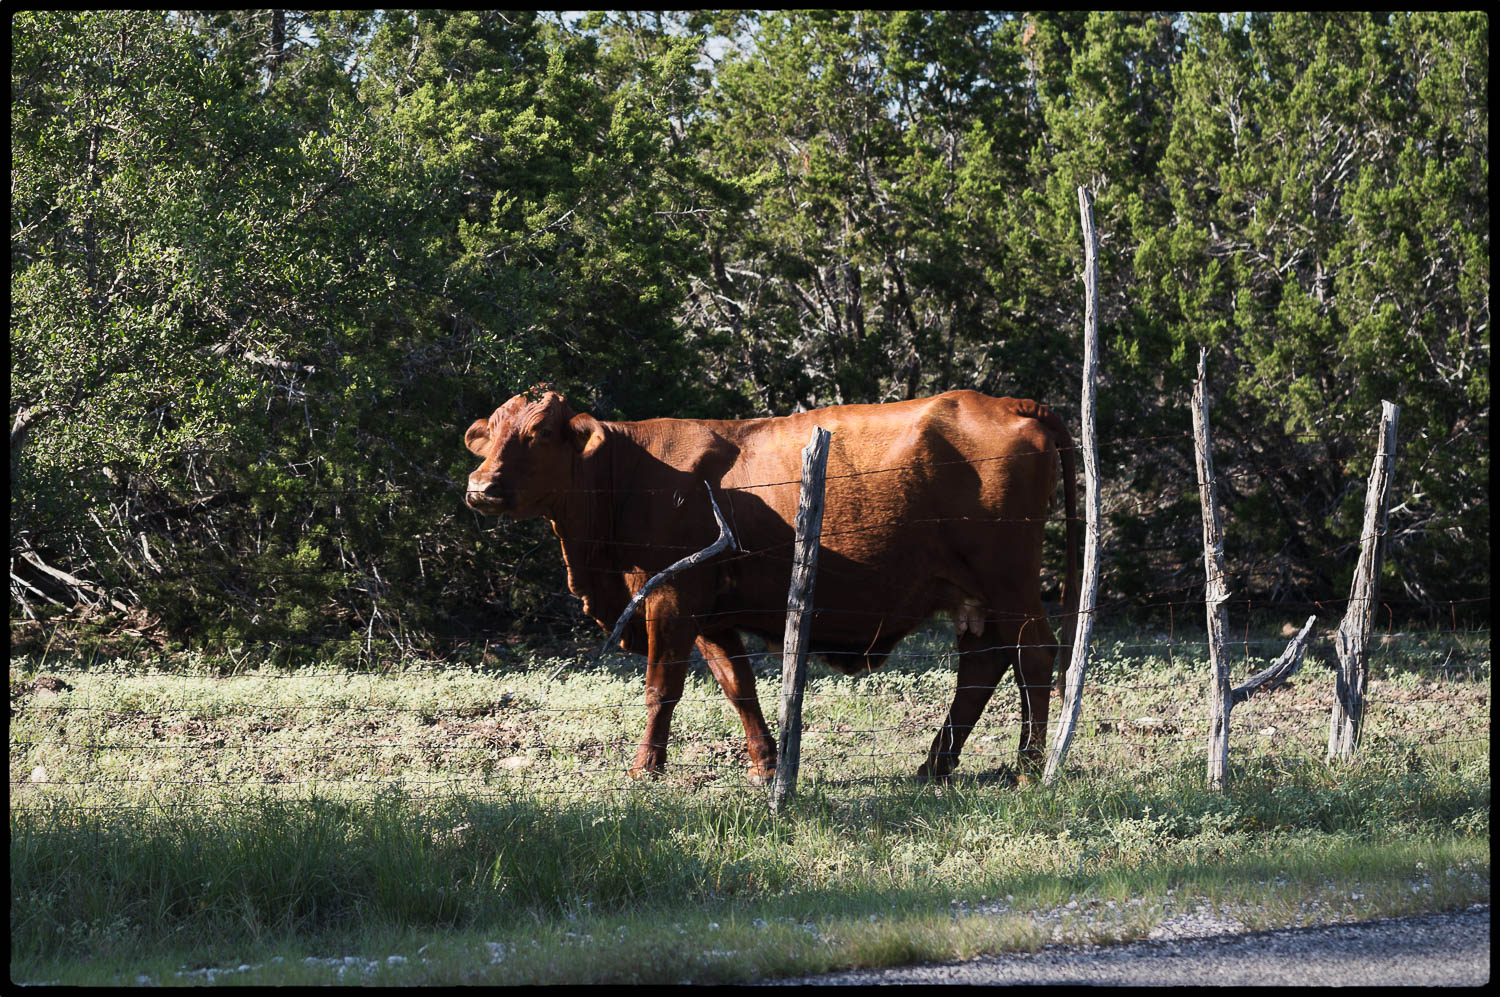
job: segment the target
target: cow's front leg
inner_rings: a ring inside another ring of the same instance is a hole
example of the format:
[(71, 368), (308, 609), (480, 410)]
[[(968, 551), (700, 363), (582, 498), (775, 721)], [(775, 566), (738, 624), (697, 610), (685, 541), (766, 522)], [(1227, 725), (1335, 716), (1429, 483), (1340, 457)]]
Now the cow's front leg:
[(672, 713), (683, 692), (688, 662), (683, 661), (649, 662), (647, 668), (645, 700), (646, 706), (646, 728), (634, 762), (629, 771), (631, 776), (656, 775), (664, 772)]
[(776, 766), (776, 746), (765, 721), (755, 688), (755, 678), (742, 641), (736, 632), (729, 631), (711, 637), (704, 635), (698, 638), (697, 645), (721, 689), (738, 713), (745, 733), (749, 764), (749, 780), (758, 785), (767, 783), (774, 777)]
[(676, 620), (677, 611), (675, 600), (649, 598), (640, 609), (647, 615), (648, 659), (645, 690), (646, 728), (629, 775), (636, 777), (660, 774), (665, 768), (672, 713), (682, 696), (694, 635)]

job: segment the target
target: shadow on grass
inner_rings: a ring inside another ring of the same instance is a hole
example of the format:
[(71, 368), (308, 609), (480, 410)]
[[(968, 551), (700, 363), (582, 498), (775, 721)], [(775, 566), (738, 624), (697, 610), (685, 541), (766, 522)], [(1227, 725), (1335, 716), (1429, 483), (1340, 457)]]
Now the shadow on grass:
[[(1326, 833), (1370, 841), (1441, 827), (1488, 839), (1489, 780), (1460, 774), (1366, 769), (1348, 772), (1249, 765), (1237, 771), (1231, 793), (1209, 792), (1198, 766), (1182, 766), (1148, 778), (1066, 779), (1054, 787), (1011, 788), (1005, 770), (923, 784), (914, 779), (868, 779), (809, 785), (776, 817), (761, 793), (694, 795), (663, 783), (607, 798), (563, 803), (534, 796), (419, 798), (393, 790), (365, 800), (258, 798), (204, 808), (14, 811), (10, 823), (12, 960), (101, 959), (195, 937), (206, 951), (256, 940), (304, 938), (394, 926), (443, 931), (565, 923), (571, 915), (691, 918), (709, 906), (826, 916), (926, 906), (945, 911), (956, 884), (985, 882), (1001, 893), (1083, 888), (1133, 855), (1144, 869), (1177, 843), (1225, 862), (1272, 831), (1288, 837)], [(1059, 851), (1065, 838), (1079, 861), (1028, 867), (991, 848), (984, 864), (961, 864), (994, 841), (1022, 843), (1035, 855)], [(931, 882), (919, 867), (942, 858), (959, 863)], [(1151, 871), (1151, 881), (1184, 873), (1172, 861)], [(848, 872), (837, 868), (845, 855), (855, 858)]]

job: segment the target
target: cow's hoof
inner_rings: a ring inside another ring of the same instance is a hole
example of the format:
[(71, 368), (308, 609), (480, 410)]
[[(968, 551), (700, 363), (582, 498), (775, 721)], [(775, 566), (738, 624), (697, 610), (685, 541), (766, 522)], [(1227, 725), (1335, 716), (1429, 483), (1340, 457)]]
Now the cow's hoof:
[(750, 784), (756, 786), (764, 786), (769, 784), (775, 779), (775, 769), (752, 769), (748, 770), (747, 777)]
[(632, 767), (628, 770), (628, 774), (632, 779), (639, 780), (649, 778), (659, 778), (664, 772), (664, 766), (637, 765)]
[(917, 774), (918, 781), (924, 783), (931, 781), (946, 782), (952, 774), (952, 768), (936, 768), (929, 763), (923, 763), (919, 768)]

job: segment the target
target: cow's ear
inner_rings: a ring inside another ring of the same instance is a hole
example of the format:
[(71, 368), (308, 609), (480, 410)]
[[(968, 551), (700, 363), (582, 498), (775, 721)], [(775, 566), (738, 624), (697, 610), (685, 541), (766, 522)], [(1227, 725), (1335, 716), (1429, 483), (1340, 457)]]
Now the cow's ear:
[(572, 432), (575, 446), (583, 457), (589, 457), (604, 441), (604, 433), (602, 425), (589, 414), (577, 414), (570, 420), (569, 425)]
[(478, 456), (485, 456), (485, 446), (488, 442), (489, 430), (488, 421), (484, 419), (478, 419), (468, 429), (465, 436), (465, 446)]

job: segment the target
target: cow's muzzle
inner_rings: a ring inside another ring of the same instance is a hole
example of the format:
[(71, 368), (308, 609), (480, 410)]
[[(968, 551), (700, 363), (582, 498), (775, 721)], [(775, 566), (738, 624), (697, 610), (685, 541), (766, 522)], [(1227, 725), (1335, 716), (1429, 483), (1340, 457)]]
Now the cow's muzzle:
[(492, 485), (482, 490), (476, 490), (471, 487), (466, 493), (465, 500), (467, 505), (472, 509), (483, 514), (492, 515), (497, 515), (510, 511), (515, 503), (496, 486)]

